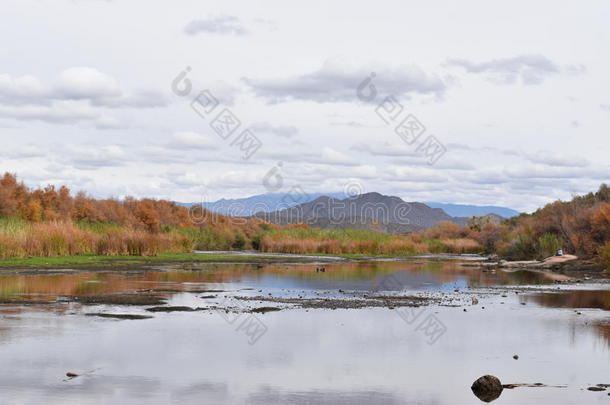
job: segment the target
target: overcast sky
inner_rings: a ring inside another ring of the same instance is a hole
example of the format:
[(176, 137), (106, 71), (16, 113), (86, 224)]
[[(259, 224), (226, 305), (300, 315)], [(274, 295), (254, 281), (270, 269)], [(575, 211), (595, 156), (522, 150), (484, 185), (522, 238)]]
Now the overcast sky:
[[(528, 211), (552, 200), (594, 190), (604, 181), (610, 182), (610, 79), (610, 3), (606, 1), (505, 1), (416, 2), (398, 1), (309, 1), (300, 3), (283, 1), (19, 0), (4, 0), (0, 6), (0, 129), (3, 141), (0, 150), (0, 170), (14, 172), (29, 185), (64, 184), (98, 197), (134, 195), (188, 201), (241, 197), (272, 191), (279, 192), (376, 191), (414, 201), (433, 201), (507, 206)], [(241, 123), (234, 133), (217, 133), (212, 122), (227, 111)], [(408, 115), (415, 117), (425, 129), (402, 139), (394, 129)], [(199, 108), (200, 115), (192, 107), (193, 99), (205, 90), (218, 101)], [(261, 141), (260, 149), (241, 150), (239, 140), (252, 135)], [(424, 147), (433, 138), (442, 144), (435, 156), (426, 156)], [(187, 81), (176, 79), (188, 66)], [(380, 104), (390, 96), (399, 104)], [(373, 73), (372, 81), (357, 87)]]

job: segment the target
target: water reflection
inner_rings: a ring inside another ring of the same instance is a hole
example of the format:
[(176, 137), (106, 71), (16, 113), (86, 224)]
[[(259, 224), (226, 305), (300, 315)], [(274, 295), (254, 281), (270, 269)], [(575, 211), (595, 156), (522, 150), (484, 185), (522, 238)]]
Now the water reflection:
[(601, 309), (606, 311), (610, 310), (610, 290), (571, 290), (559, 292), (532, 294), (523, 298), (527, 301), (530, 300), (542, 306), (556, 308), (582, 308)]
[(486, 273), (477, 268), (460, 266), (460, 262), (422, 260), (418, 261), (357, 262), (326, 265), (326, 272), (320, 273), (315, 271), (316, 265), (298, 264), (283, 265), (279, 264), (260, 265), (240, 264), (230, 264), (198, 266), (170, 266), (156, 270), (133, 272), (83, 272), (52, 274), (0, 275), (0, 301), (19, 299), (28, 302), (54, 301), (57, 296), (73, 296), (129, 292), (147, 289), (187, 291), (211, 284), (231, 284), (235, 287), (246, 286), (250, 287), (316, 290), (369, 290), (382, 281), (384, 275), (393, 274), (404, 289), (441, 291), (459, 287), (481, 287), (499, 285), (545, 284), (554, 282), (551, 274), (526, 271)]

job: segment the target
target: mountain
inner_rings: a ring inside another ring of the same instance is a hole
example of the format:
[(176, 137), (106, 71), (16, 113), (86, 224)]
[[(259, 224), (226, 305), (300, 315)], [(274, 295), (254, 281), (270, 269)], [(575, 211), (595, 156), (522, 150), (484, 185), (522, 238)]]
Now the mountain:
[(487, 214), (495, 214), (504, 218), (509, 218), (520, 215), (518, 211), (509, 208), (498, 206), (483, 206), (471, 205), (455, 204), (432, 202), (426, 202), (425, 204), (433, 208), (438, 208), (442, 209), (451, 216), (464, 217), (483, 216)]
[[(344, 193), (314, 193), (310, 194), (286, 193), (268, 193), (266, 194), (260, 194), (245, 198), (233, 199), (222, 199), (212, 202), (204, 202), (203, 206), (211, 211), (225, 215), (236, 216), (252, 216), (257, 213), (262, 212), (272, 212), (309, 202), (323, 196), (338, 198), (345, 198)], [(202, 203), (178, 203), (188, 207)]]
[[(337, 199), (343, 199), (347, 196), (341, 192), (334, 192), (332, 193), (314, 193), (310, 194), (272, 193), (262, 194), (251, 196), (246, 198), (230, 199), (223, 199), (212, 202), (203, 202), (204, 207), (210, 210), (224, 215), (239, 216), (252, 216), (257, 213), (262, 212), (272, 212), (310, 202), (324, 196), (331, 197)], [(458, 217), (462, 217), (483, 216), (487, 214), (495, 214), (507, 218), (515, 216), (520, 213), (509, 208), (496, 206), (483, 206), (429, 202), (424, 202), (428, 207), (441, 209), (451, 216)], [(201, 203), (177, 203), (180, 205), (188, 207)]]
[(407, 233), (431, 227), (442, 221), (447, 221), (465, 225), (469, 218), (452, 217), (439, 208), (432, 208), (425, 204), (417, 202), (406, 202), (399, 197), (383, 195), (379, 193), (373, 192), (342, 199), (322, 196), (312, 201), (272, 212), (259, 212), (254, 215), (269, 222), (280, 224), (304, 223), (325, 228), (341, 228), (352, 227), (377, 230), (390, 233)]

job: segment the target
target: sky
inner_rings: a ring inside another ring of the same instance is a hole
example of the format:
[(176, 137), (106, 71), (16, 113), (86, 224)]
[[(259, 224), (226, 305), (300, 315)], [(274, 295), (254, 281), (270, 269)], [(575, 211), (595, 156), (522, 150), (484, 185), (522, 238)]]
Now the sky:
[(527, 212), (549, 202), (596, 190), (602, 182), (610, 182), (610, 80), (610, 4), (606, 1), (571, 2), (565, 1), (449, 1), (427, 2), (401, 1), (228, 1), (76, 0), (4, 0), (0, 6), (0, 125), (3, 143), (0, 149), (0, 171), (14, 173), (29, 186), (64, 185), (97, 197), (150, 197), (192, 202), (242, 197), (269, 192), (294, 194), (342, 191), (349, 194), (375, 191), (409, 200), (506, 206)]

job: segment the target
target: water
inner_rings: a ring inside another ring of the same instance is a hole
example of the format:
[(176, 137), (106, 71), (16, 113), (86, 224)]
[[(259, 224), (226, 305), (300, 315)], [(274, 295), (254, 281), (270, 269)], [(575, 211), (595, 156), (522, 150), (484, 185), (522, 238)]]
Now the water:
[[(97, 404), (117, 403), (298, 404), (481, 404), (469, 387), (481, 374), (495, 374), (505, 383), (542, 383), (556, 387), (506, 389), (493, 404), (585, 404), (608, 403), (608, 392), (587, 392), (587, 386), (609, 382), (610, 336), (609, 285), (599, 282), (576, 285), (555, 284), (558, 275), (536, 272), (487, 273), (478, 268), (461, 266), (460, 261), (417, 259), (408, 262), (336, 263), (324, 265), (324, 273), (309, 264), (171, 266), (150, 271), (54, 271), (43, 274), (7, 274), (0, 277), (0, 331), (0, 403)], [(306, 309), (287, 304), (235, 300), (241, 296), (308, 297), (360, 297), (381, 286), (402, 294), (443, 297), (443, 304), (412, 308)], [(150, 313), (145, 306), (109, 305), (83, 305), (64, 297), (132, 292), (161, 295), (171, 304), (208, 309), (194, 312)], [(246, 307), (277, 306), (286, 309), (260, 314), (225, 312), (212, 309), (228, 302)], [(431, 316), (441, 322), (446, 331), (432, 345), (420, 323)], [(119, 320), (84, 315), (97, 313), (146, 314), (154, 318), (141, 320)], [(264, 332), (254, 341), (247, 331), (248, 319), (256, 319)], [(406, 323), (399, 310), (420, 315), (415, 321)], [(66, 371), (84, 375), (69, 380)], [(472, 297), (477, 297), (479, 305), (472, 305)]]

